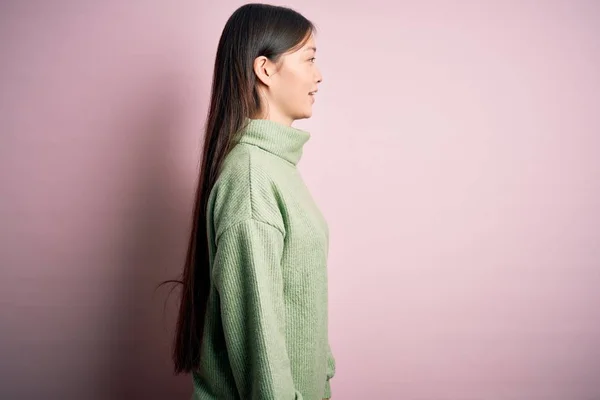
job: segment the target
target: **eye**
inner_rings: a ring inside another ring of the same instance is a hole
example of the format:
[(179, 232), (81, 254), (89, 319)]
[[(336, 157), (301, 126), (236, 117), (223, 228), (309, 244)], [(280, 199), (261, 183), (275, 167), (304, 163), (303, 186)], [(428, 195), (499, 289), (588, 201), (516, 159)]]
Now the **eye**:
[(314, 57), (313, 57), (308, 60), (314, 63), (314, 61), (317, 59)]

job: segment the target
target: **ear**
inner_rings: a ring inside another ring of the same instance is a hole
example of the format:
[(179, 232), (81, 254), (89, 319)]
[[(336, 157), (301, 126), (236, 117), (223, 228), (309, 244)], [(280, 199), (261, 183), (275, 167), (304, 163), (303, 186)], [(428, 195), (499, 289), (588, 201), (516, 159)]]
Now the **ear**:
[(271, 85), (271, 78), (275, 71), (275, 66), (268, 58), (264, 56), (259, 56), (254, 61), (253, 68), (258, 80), (268, 87)]

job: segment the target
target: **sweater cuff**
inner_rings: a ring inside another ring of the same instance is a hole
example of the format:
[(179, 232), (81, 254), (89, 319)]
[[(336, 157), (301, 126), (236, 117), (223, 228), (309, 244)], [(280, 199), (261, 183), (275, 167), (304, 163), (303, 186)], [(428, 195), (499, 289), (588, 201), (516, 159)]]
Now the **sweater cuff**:
[(325, 399), (330, 399), (331, 397), (331, 390), (330, 381), (328, 378), (326, 381), (324, 396)]

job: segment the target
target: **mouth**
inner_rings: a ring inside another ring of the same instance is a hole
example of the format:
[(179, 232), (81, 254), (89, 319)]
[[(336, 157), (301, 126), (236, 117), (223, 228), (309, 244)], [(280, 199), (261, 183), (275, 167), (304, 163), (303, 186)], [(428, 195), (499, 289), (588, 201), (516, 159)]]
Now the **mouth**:
[(317, 90), (307, 93), (312, 96), (313, 96), (319, 91)]

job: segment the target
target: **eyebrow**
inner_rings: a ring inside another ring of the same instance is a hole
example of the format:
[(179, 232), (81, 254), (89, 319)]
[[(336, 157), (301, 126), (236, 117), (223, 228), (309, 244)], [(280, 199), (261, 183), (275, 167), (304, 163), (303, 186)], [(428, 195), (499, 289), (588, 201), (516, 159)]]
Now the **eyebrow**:
[(316, 50), (316, 47), (308, 47), (310, 48), (306, 48), (305, 51), (309, 51), (312, 50), (316, 52), (317, 48)]

